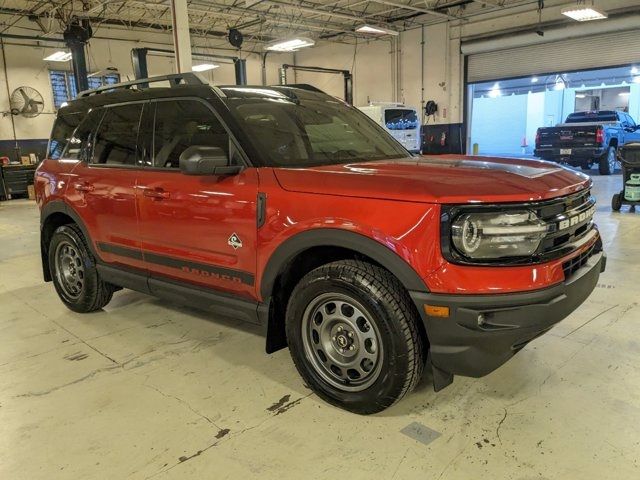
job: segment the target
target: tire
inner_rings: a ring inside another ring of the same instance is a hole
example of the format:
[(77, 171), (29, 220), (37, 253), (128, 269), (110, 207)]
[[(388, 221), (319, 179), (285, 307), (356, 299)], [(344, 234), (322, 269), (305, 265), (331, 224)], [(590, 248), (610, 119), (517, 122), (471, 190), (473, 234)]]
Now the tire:
[(617, 159), (617, 152), (616, 147), (610, 146), (607, 151), (606, 155), (602, 156), (599, 161), (599, 173), (602, 175), (610, 175), (614, 173), (618, 162)]
[(622, 197), (620, 193), (615, 193), (612, 198), (611, 205), (612, 210), (616, 212), (620, 211), (622, 204)]
[(116, 287), (103, 281), (96, 268), (96, 262), (79, 227), (74, 224), (68, 224), (57, 228), (52, 237), (49, 245), (48, 256), (49, 266), (55, 288), (61, 300), (70, 310), (81, 313), (87, 313), (101, 309), (108, 304), (112, 297)]
[(298, 371), (309, 387), (324, 400), (334, 405), (358, 414), (373, 414), (388, 408), (413, 389), (421, 378), (426, 358), (426, 347), (418, 327), (419, 317), (407, 292), (394, 276), (380, 267), (362, 261), (346, 260), (327, 264), (308, 273), (294, 289), (288, 303), (286, 317), (286, 332), (291, 355)]

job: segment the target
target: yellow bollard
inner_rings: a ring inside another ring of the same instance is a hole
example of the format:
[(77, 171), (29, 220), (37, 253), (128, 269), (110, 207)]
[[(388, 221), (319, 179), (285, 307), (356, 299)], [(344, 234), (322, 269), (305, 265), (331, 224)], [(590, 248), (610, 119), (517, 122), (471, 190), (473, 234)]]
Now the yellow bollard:
[(479, 145), (478, 143), (474, 143), (473, 146), (473, 155), (478, 155), (479, 153)]

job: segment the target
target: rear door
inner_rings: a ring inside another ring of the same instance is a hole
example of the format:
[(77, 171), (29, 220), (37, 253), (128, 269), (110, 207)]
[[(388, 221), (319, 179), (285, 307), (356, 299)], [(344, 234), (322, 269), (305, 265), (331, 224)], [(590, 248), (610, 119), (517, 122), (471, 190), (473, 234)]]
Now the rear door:
[(178, 280), (255, 299), (254, 276), (256, 261), (256, 207), (258, 188), (258, 176), (255, 168), (247, 168), (235, 176), (190, 176), (182, 174), (179, 169), (179, 156), (189, 146), (217, 146), (230, 153), (230, 136), (209, 105), (197, 99), (170, 99), (152, 102), (151, 107), (144, 116), (141, 129), (143, 139), (141, 143), (148, 153), (144, 155), (145, 168), (140, 174), (137, 191), (142, 245), (146, 266), (152, 277)]
[(73, 171), (73, 177), (68, 189), (68, 198), (85, 223), (92, 241), (100, 258), (107, 263), (143, 269), (144, 265), (141, 254), (135, 197), (136, 191), (137, 171), (140, 165), (137, 138), (143, 103), (135, 103), (108, 107), (91, 111), (84, 122), (78, 128), (69, 144), (67, 157), (74, 157), (82, 160)]

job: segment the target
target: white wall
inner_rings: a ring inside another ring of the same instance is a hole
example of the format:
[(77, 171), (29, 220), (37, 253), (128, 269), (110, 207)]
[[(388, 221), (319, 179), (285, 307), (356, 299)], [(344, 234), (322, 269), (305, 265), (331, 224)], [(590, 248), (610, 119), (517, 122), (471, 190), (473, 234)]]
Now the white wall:
[[(391, 52), (392, 48), (389, 41), (372, 41), (352, 45), (323, 42), (313, 48), (301, 50), (295, 54), (296, 65), (330, 68), (351, 71), (353, 75), (353, 86), (354, 104), (358, 106), (365, 105), (370, 101), (393, 101), (393, 86), (392, 73), (393, 65)], [(344, 98), (344, 83), (343, 76), (338, 74), (316, 73), (297, 71), (294, 76), (293, 72), (288, 72), (288, 83), (309, 83), (331, 95)]]

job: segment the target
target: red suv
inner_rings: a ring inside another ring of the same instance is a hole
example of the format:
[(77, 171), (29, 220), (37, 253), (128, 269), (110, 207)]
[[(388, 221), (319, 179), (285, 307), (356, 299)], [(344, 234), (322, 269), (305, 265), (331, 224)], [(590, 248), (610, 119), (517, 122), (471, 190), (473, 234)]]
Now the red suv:
[[(36, 189), (41, 215), (41, 248), (45, 281), (52, 281), (62, 301), (75, 312), (89, 312), (105, 307), (116, 290), (125, 287), (264, 325), (267, 353), (288, 346), (295, 364), (306, 383), (324, 400), (357, 413), (374, 413), (389, 407), (417, 385), (425, 365), (432, 370), (435, 390), (446, 387), (456, 374), (476, 377), (488, 374), (579, 306), (593, 290), (606, 261), (593, 216), (595, 210), (589, 177), (548, 162), (455, 156), (435, 158), (413, 157), (380, 127), (356, 109), (309, 86), (247, 87), (211, 87), (192, 74), (149, 79), (86, 92), (58, 112), (46, 160), (37, 168)], [(145, 88), (166, 81), (167, 87)]]

